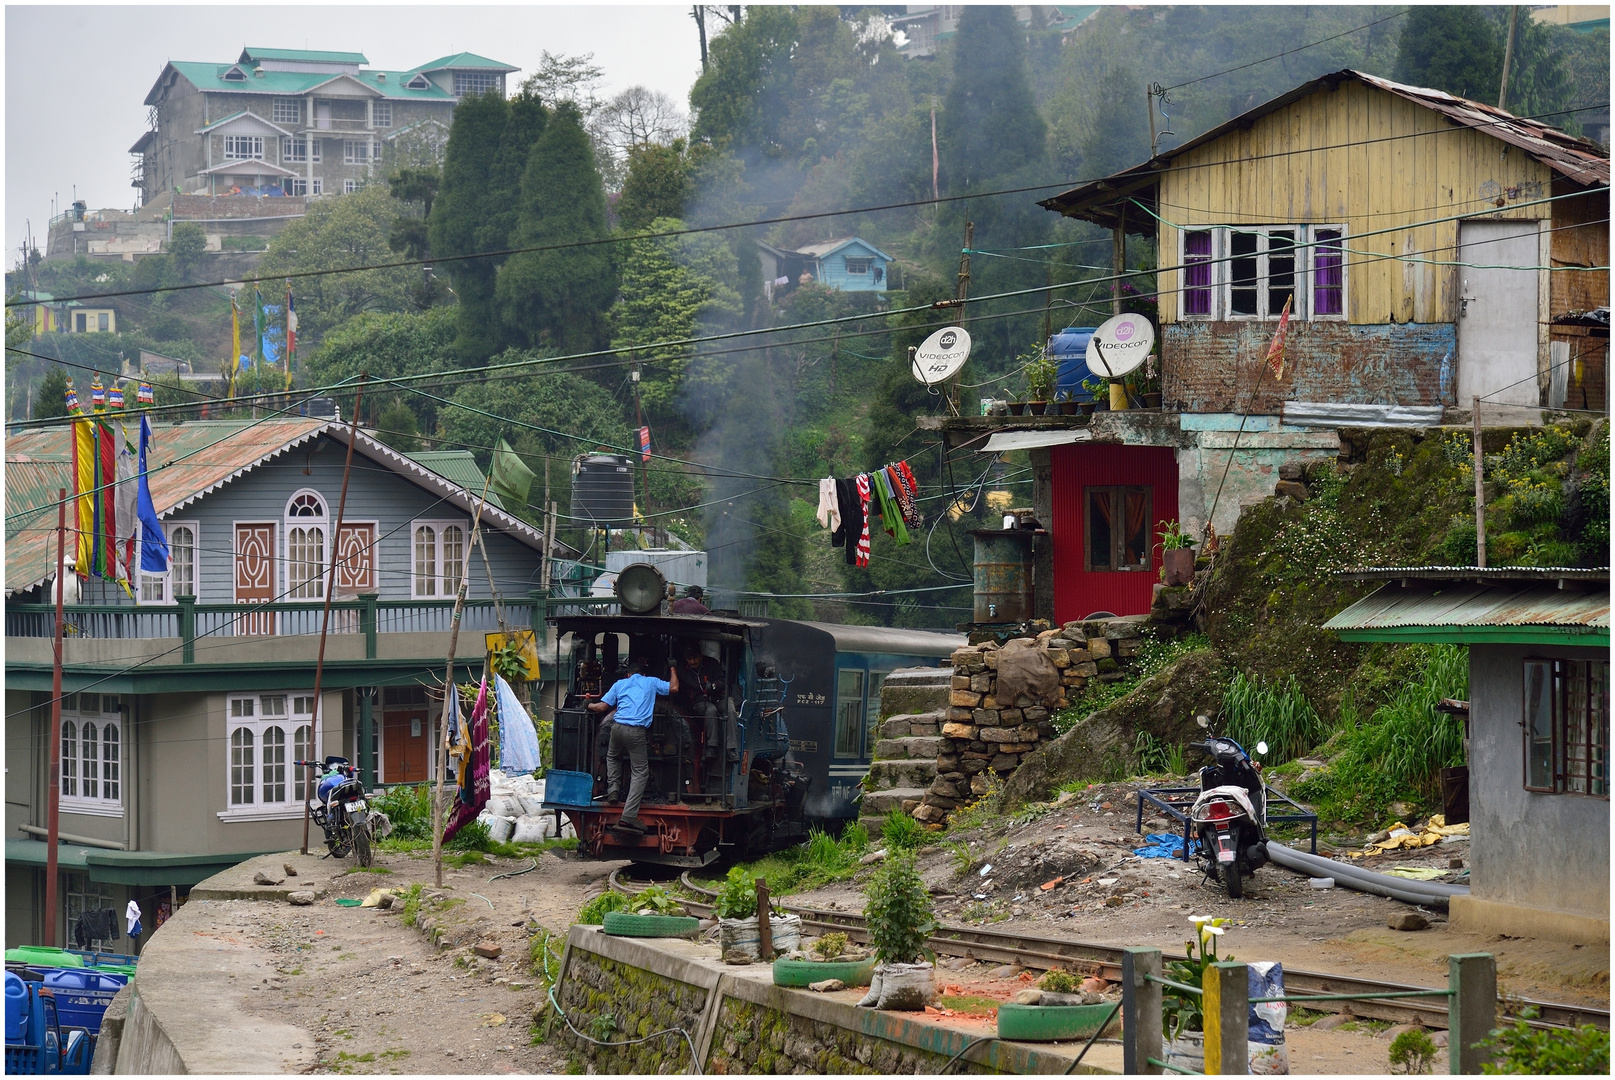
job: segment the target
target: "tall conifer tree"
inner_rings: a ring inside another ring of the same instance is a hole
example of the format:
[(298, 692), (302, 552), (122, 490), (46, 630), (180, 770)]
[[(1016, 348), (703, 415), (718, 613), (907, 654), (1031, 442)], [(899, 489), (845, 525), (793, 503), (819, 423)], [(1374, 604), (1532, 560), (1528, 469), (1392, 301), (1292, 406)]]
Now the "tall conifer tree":
[[(445, 152), (441, 187), (433, 204), (429, 232), (431, 250), (438, 259), (502, 248), (483, 246), (488, 237), (481, 232), (494, 208), (489, 203), (491, 177), (511, 112), (505, 100), (495, 92), (464, 97), (457, 106)], [(446, 264), (458, 300), (455, 354), (459, 363), (468, 366), (482, 363), (500, 349), (499, 314), (495, 301), (496, 263), (490, 259), (467, 259)]]

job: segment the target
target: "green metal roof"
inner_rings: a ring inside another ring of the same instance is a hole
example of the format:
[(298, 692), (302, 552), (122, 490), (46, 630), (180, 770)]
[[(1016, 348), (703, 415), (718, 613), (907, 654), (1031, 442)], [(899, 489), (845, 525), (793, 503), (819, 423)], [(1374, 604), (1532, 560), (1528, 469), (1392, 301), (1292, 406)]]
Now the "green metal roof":
[(200, 90), (210, 92), (298, 96), (338, 78), (353, 78), (389, 98), (454, 102), (454, 95), (434, 85), (424, 89), (405, 89), (404, 84), (414, 72), (360, 70), (356, 75), (328, 72), (258, 71), (243, 81), (226, 81), (223, 76), (232, 68), (240, 65), (174, 61), (169, 65)]
[[(159, 851), (127, 851), (58, 844), (57, 860), (59, 869), (87, 872), (92, 882), (134, 885), (194, 885), (243, 861), (269, 852), (212, 853), (175, 853)], [(7, 838), (5, 844), (5, 860), (7, 864), (47, 867), (48, 846), (45, 841)]]
[[(439, 450), (416, 452), (408, 455), (411, 459), (477, 496), (483, 492), (486, 477), (476, 463), (474, 454), (467, 450)], [(487, 501), (490, 506), (506, 509), (492, 485), (487, 484)]]
[(362, 65), (368, 62), (362, 53), (352, 52), (282, 49), (265, 49), (247, 46), (242, 53), (238, 63), (247, 63), (252, 61), (273, 60), (300, 62), (324, 62)]
[[(1349, 641), (1553, 644), (1608, 648), (1610, 603), (1607, 571), (1560, 571), (1560, 577), (1542, 580), (1553, 571), (1472, 570), (1466, 575), (1458, 568), (1410, 568), (1381, 588), (1330, 619), (1322, 626)], [(1396, 570), (1374, 572), (1392, 577)], [(1364, 577), (1360, 570), (1348, 576)]]
[(513, 72), (521, 69), (479, 55), (467, 52), (459, 53), (442, 57), (411, 70), (413, 72), (428, 72), (452, 69), (492, 69), (505, 72)]

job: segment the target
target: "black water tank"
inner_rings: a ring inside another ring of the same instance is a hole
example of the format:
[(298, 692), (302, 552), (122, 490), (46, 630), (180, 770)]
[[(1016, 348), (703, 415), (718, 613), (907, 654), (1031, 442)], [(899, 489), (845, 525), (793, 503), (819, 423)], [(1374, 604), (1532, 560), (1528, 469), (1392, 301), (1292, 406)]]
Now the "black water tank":
[(630, 527), (633, 523), (633, 475), (629, 457), (605, 454), (594, 454), (580, 457), (575, 461), (571, 497), (571, 513), (575, 527), (588, 527), (591, 520), (595, 527)]

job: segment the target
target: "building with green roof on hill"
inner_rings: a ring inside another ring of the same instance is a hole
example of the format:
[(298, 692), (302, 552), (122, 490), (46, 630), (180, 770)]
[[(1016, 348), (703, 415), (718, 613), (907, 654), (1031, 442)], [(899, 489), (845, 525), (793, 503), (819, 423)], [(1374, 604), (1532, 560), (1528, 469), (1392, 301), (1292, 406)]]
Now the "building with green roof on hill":
[(363, 53), (246, 47), (234, 62), (167, 62), (146, 98), (151, 128), (129, 149), (138, 159), (134, 185), (142, 190), (142, 204), (175, 190), (187, 194), (321, 195), (351, 192), (369, 181), (394, 140), (410, 131), (445, 139), (456, 102), (466, 94), (506, 91), (506, 77), (519, 68), (465, 51), (404, 71), (371, 69)]

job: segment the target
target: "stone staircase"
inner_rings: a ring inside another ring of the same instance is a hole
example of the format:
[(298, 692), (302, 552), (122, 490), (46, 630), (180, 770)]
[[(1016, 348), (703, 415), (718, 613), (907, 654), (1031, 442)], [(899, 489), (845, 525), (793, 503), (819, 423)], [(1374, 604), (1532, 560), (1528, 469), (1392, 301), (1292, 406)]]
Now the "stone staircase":
[(889, 809), (912, 812), (935, 779), (941, 726), (946, 720), (953, 672), (950, 668), (897, 669), (887, 676), (881, 690), (880, 720), (867, 787), (861, 803), (861, 820), (875, 833)]

